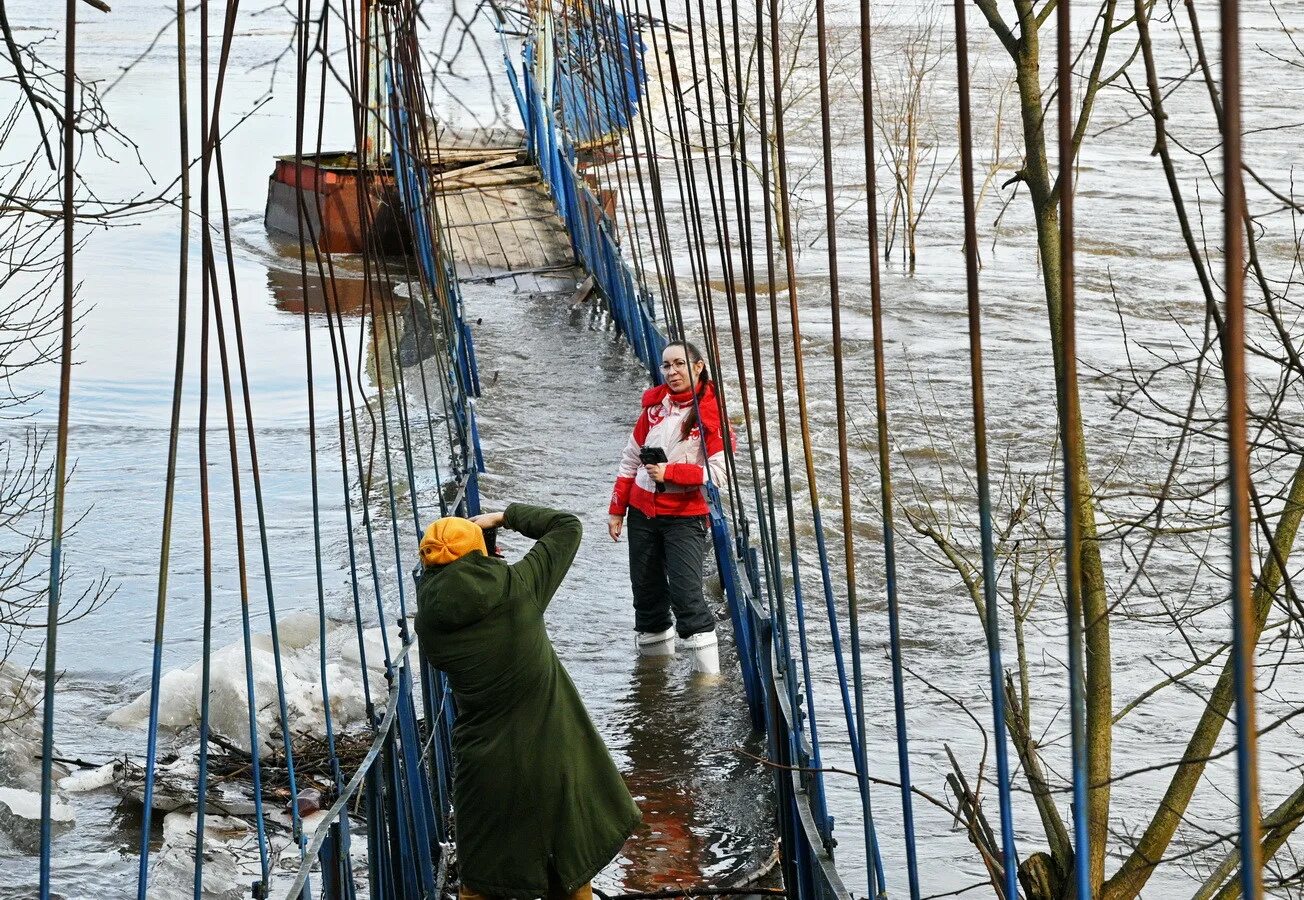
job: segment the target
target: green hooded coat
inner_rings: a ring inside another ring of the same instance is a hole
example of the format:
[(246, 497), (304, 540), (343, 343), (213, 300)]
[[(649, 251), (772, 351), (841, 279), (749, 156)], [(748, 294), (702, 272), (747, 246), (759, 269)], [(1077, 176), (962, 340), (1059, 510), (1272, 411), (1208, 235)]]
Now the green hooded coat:
[(422, 650), (433, 665), (447, 673), (458, 708), (453, 737), (455, 819), (461, 883), (480, 893), (503, 897), (537, 897), (548, 893), (550, 869), (556, 883), (569, 893), (588, 882), (613, 859), (642, 817), (545, 633), (543, 614), (578, 551), (582, 530), (579, 519), (567, 513), (515, 503), (506, 509), (504, 526), (538, 541), (525, 557), (514, 565), (475, 552), (426, 573), (420, 585), (416, 628)]

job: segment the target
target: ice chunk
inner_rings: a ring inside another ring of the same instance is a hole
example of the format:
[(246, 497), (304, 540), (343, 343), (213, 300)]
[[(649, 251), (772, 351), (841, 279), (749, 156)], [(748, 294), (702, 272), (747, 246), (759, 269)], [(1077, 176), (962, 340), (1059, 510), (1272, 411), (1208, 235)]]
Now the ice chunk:
[[(42, 697), (41, 682), (38, 675), (4, 662), (0, 662), (0, 727), (0, 785), (39, 792), (41, 785), (41, 771), (40, 758), (42, 738), (42, 716), (40, 710)], [(60, 774), (67, 774), (61, 767), (57, 767)]]
[[(20, 851), (34, 854), (40, 851), (41, 807), (41, 795), (37, 792), (12, 788), (0, 788), (0, 832), (5, 833)], [(50, 818), (55, 836), (70, 829), (74, 824), (74, 817), (71, 808), (57, 797), (52, 797)]]
[[(206, 900), (237, 900), (249, 896), (250, 885), (262, 877), (257, 834), (252, 824), (234, 817), (207, 815), (204, 824), (204, 856), (202, 897)], [(162, 847), (154, 855), (150, 878), (150, 896), (191, 896), (193, 889), (197, 818), (194, 813), (172, 812), (164, 818)]]
[[(389, 688), (384, 678), (385, 656), (381, 629), (368, 629), (363, 635), (367, 666), (364, 672), (354, 623), (342, 622), (328, 626), (325, 673), (333, 725), (339, 730), (366, 719), (367, 687), (375, 704), (382, 709)], [(325, 734), (321, 649), (316, 615), (298, 612), (281, 618), (281, 665), (289, 731), (321, 737)], [(210, 669), (210, 726), (212, 731), (248, 752), (250, 746), (244, 641), (238, 640), (212, 653)], [(174, 734), (199, 724), (201, 711), (202, 660), (185, 669), (166, 672), (160, 682), (160, 730)], [(278, 701), (276, 661), (267, 635), (251, 638), (251, 653), (259, 739), (264, 753), (281, 744), (273, 734), (281, 730), (280, 705)], [(110, 714), (107, 721), (122, 728), (147, 725), (150, 696), (146, 690), (128, 705)], [(400, 646), (397, 628), (390, 628), (390, 650), (396, 653)], [(414, 666), (413, 683), (419, 695), (420, 683), (415, 653), (408, 658)]]
[[(210, 676), (209, 698), (210, 704), (210, 728), (246, 751), (250, 751), (248, 687), (243, 643), (228, 645), (214, 655)], [(255, 700), (258, 705), (258, 728), (261, 748), (272, 747), (271, 732), (279, 721), (276, 699), (275, 655), (268, 651), (253, 649), (251, 653), (254, 693)]]
[(318, 646), (320, 633), (319, 620), (317, 613), (295, 612), (281, 617), (277, 623), (278, 638), (283, 652), (303, 649)]
[(94, 769), (79, 771), (60, 780), (57, 786), (63, 791), (69, 793), (85, 792), (107, 786), (114, 783), (122, 774), (125, 764), (122, 760), (116, 760)]
[[(160, 680), (159, 709), (159, 722), (161, 730), (174, 733), (198, 720), (199, 712), (200, 673), (192, 668), (185, 670), (173, 670), (163, 674)], [(123, 728), (147, 726), (151, 693), (147, 690), (126, 706), (110, 713), (107, 719), (108, 723)]]

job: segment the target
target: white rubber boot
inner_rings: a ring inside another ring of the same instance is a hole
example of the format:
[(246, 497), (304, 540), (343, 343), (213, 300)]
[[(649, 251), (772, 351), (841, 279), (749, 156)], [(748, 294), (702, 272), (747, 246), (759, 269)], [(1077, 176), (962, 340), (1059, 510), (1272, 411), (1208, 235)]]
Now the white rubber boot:
[(639, 656), (672, 656), (675, 652), (675, 629), (673, 626), (662, 632), (636, 632), (636, 640)]
[(713, 631), (694, 634), (683, 640), (683, 648), (689, 652), (692, 660), (694, 672), (707, 675), (716, 675), (720, 673), (717, 636), (714, 630)]

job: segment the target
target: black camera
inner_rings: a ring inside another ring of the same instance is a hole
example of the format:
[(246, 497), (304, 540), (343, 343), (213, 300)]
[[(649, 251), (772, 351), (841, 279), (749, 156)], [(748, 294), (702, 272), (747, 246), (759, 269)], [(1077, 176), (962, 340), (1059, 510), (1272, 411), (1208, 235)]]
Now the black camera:
[(498, 549), (498, 534), (499, 530), (496, 526), (495, 528), (483, 529), (487, 552), (491, 557), (504, 558), (504, 554)]
[(639, 456), (640, 461), (643, 465), (664, 464), (669, 461), (663, 448), (658, 446), (644, 446), (640, 448)]

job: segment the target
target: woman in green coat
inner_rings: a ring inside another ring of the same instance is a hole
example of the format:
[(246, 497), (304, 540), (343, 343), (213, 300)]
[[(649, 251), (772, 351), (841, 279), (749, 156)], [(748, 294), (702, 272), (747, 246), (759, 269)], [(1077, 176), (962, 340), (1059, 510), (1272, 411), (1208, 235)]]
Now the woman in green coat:
[[(543, 614), (577, 554), (582, 532), (580, 521), (569, 513), (514, 503), (504, 513), (483, 515), (473, 520), (446, 518), (432, 524), (421, 544), (426, 570), (420, 583), (416, 627), (422, 649), (432, 664), (447, 674), (458, 708), (453, 734), (455, 827), (463, 897), (589, 897), (589, 881), (613, 859), (642, 817), (544, 631)], [(507, 527), (537, 541), (523, 559), (513, 565), (485, 553), (483, 529)]]

